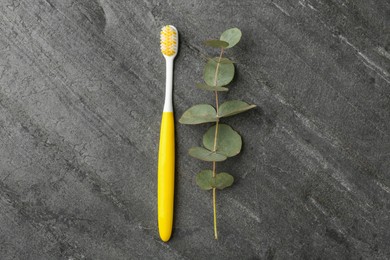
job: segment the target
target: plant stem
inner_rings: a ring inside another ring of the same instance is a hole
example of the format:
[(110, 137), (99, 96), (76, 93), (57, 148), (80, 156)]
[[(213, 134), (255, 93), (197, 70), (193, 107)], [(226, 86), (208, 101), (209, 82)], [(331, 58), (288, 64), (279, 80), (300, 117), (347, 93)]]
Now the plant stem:
[[(219, 125), (219, 115), (218, 117), (219, 108), (218, 91), (215, 91), (216, 115), (217, 113), (216, 125), (214, 139), (214, 143), (213, 150), (215, 153), (217, 146), (218, 129)], [(213, 188), (213, 206), (214, 232), (214, 236), (217, 241), (218, 238), (217, 225), (217, 221), (216, 200), (216, 188)], [(220, 54), (216, 68), (214, 80), (214, 86), (217, 87), (218, 79), (218, 72), (220, 64), (220, 63), (224, 50), (222, 47), (221, 50)], [(216, 163), (217, 162), (213, 161), (213, 170), (212, 174), (214, 179), (216, 176)]]
[(218, 239), (217, 224), (216, 206), (216, 188), (213, 188), (213, 202), (214, 218), (214, 236), (216, 240)]

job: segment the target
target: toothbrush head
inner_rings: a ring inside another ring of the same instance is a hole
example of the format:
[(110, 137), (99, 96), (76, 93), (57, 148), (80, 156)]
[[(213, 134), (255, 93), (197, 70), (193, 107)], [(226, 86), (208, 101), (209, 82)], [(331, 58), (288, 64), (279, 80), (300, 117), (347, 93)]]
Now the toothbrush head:
[(178, 32), (176, 28), (174, 26), (170, 25), (165, 25), (161, 30), (160, 37), (160, 41), (161, 51), (165, 57), (175, 57), (177, 53), (178, 47)]

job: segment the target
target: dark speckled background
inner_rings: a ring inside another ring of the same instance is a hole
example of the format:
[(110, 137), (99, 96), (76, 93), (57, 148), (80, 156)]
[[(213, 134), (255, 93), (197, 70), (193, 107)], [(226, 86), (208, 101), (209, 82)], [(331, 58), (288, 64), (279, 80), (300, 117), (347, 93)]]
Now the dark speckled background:
[[(390, 259), (390, 2), (386, 0), (319, 0), (229, 1), (31, 0), (0, 0), (0, 259)], [(234, 174), (236, 185), (218, 194), (219, 241), (213, 240), (211, 193), (196, 188), (194, 175), (210, 165), (187, 156), (187, 149), (200, 143), (207, 126), (177, 126), (177, 169), (176, 210), (173, 237), (169, 243), (162, 243), (158, 237), (156, 225), (156, 182), (157, 148), (165, 78), (165, 64), (159, 49), (159, 29), (167, 23), (176, 25), (181, 34), (180, 51), (176, 61), (174, 102), (177, 119), (190, 105), (213, 101), (213, 96), (194, 87), (201, 78), (204, 61), (200, 54), (216, 55), (213, 50), (202, 46), (203, 40), (216, 37), (227, 28), (240, 27), (243, 33), (241, 44), (227, 52), (227, 56), (236, 61), (237, 75), (229, 93), (221, 95), (221, 100), (242, 99), (257, 105), (257, 109), (225, 120), (244, 136), (244, 146), (241, 154), (217, 166)]]

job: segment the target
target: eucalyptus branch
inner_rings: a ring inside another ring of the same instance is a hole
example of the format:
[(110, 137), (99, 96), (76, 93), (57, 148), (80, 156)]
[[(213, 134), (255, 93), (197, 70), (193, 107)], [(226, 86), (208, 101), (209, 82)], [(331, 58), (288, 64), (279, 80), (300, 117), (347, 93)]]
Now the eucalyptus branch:
[(220, 118), (227, 117), (246, 111), (255, 107), (245, 102), (237, 100), (227, 101), (220, 105), (218, 96), (219, 92), (228, 91), (227, 85), (233, 80), (234, 74), (234, 66), (232, 61), (223, 57), (224, 51), (234, 46), (240, 41), (241, 35), (241, 31), (236, 28), (231, 28), (222, 33), (220, 40), (209, 40), (204, 43), (211, 47), (220, 48), (220, 53), (219, 57), (209, 58), (205, 67), (203, 78), (205, 83), (197, 84), (197, 87), (204, 90), (215, 92), (215, 107), (207, 104), (196, 105), (186, 110), (178, 122), (185, 124), (198, 124), (211, 122), (215, 122), (214, 126), (210, 127), (203, 137), (203, 147), (193, 147), (189, 149), (189, 155), (195, 158), (212, 163), (212, 170), (204, 170), (197, 174), (196, 181), (200, 188), (206, 190), (212, 190), (213, 196), (213, 204), (214, 236), (218, 240), (217, 223), (216, 196), (216, 189), (223, 189), (232, 185), (234, 181), (233, 176), (225, 172), (216, 173), (216, 162), (220, 162), (225, 160), (229, 157), (235, 156), (240, 152), (242, 145), (242, 141), (241, 136), (228, 125), (220, 123)]
[[(216, 114), (216, 122), (214, 139), (213, 152), (216, 152), (219, 122), (219, 115), (218, 117), (219, 108), (218, 91), (214, 91), (215, 93)], [(213, 187), (213, 210), (214, 230), (214, 235), (215, 239), (218, 239), (217, 223), (217, 219), (216, 198), (216, 189), (217, 188)], [(219, 57), (215, 72), (214, 83), (215, 88), (217, 88), (218, 78), (218, 73), (220, 64), (224, 50), (224, 48), (221, 48), (220, 56)], [(213, 170), (212, 175), (214, 179), (216, 176), (216, 161), (213, 161)]]

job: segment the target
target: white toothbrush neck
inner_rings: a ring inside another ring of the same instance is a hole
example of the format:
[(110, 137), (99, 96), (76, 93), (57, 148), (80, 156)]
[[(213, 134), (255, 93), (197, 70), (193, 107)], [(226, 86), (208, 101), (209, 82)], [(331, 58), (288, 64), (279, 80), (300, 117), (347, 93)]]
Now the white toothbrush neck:
[(173, 69), (174, 57), (166, 57), (166, 80), (165, 99), (163, 112), (173, 112), (173, 103), (172, 99), (173, 85)]

